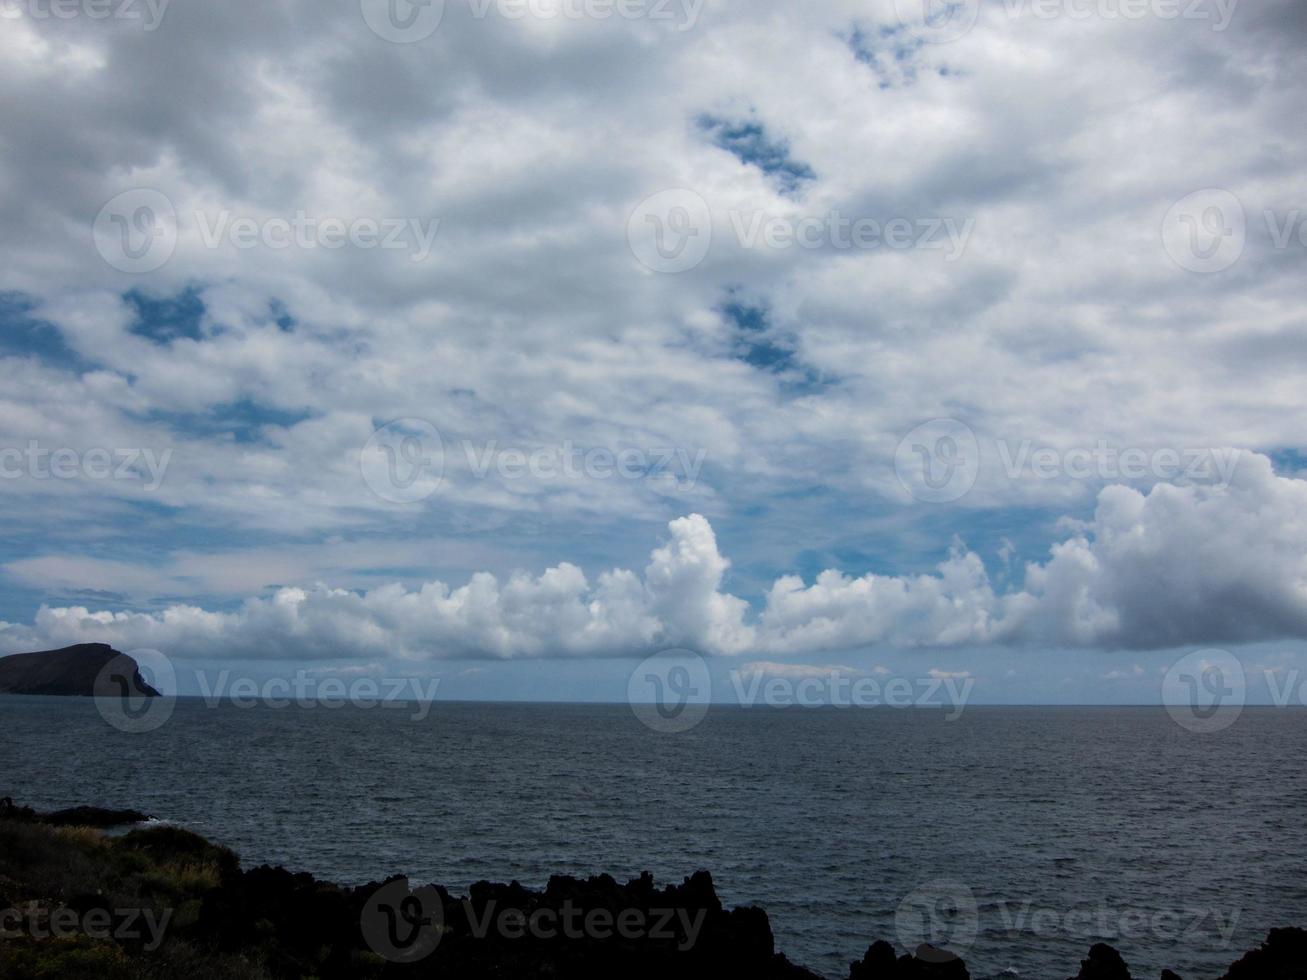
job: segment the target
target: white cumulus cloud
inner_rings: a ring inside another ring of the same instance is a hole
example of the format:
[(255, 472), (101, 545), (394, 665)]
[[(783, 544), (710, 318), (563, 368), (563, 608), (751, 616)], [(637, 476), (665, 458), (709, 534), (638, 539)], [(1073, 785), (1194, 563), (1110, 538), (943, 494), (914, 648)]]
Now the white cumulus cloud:
[(473, 657), (636, 656), (671, 647), (690, 647), (712, 655), (785, 655), (880, 646), (936, 648), (991, 644), (1166, 648), (1193, 643), (1238, 643), (1307, 636), (1307, 480), (1277, 476), (1266, 457), (1248, 459), (1228, 489), (1160, 484), (1147, 493), (1116, 485), (1102, 490), (1093, 519), (1051, 549), (1048, 560), (1028, 564), (1022, 586), (996, 591), (980, 556), (959, 546), (931, 575), (853, 577), (830, 569), (808, 584), (795, 575), (775, 580), (757, 610), (726, 589), (730, 566), (706, 517), (693, 515), (670, 522), (667, 543), (655, 548), (643, 573), (615, 568), (591, 579), (576, 565), (565, 561), (537, 575), (477, 573), (457, 588), (438, 581), (411, 590), (395, 583), (368, 591), (289, 587), (225, 613), (179, 604), (158, 612), (95, 612), (83, 607), (42, 608), (31, 628), (5, 624), (0, 631), (8, 645), (106, 640), (122, 648), (152, 647), (187, 657), (418, 658)]

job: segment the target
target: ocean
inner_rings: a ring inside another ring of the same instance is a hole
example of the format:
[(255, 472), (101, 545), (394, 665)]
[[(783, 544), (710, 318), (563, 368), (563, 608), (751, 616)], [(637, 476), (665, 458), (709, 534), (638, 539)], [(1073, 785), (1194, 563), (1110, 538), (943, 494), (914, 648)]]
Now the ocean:
[(460, 891), (481, 878), (541, 887), (551, 874), (634, 876), (647, 869), (665, 883), (708, 869), (726, 905), (756, 904), (769, 911), (778, 949), (809, 969), (840, 978), (873, 940), (947, 942), (964, 954), (973, 978), (1073, 976), (1092, 942), (1106, 940), (1121, 950), (1136, 976), (1155, 976), (1169, 966), (1187, 980), (1214, 978), (1275, 926), (1307, 925), (1307, 710), (1250, 708), (1226, 731), (1201, 735), (1179, 727), (1162, 708), (970, 708), (955, 722), (932, 710), (713, 707), (699, 726), (678, 735), (651, 731), (624, 705), (436, 703), (421, 721), (414, 707), (241, 707), (181, 699), (167, 724), (133, 735), (108, 726), (91, 700), (0, 696), (0, 794), (43, 809), (85, 804), (140, 809), (235, 849), (248, 867), (267, 862), (350, 885), (401, 873)]

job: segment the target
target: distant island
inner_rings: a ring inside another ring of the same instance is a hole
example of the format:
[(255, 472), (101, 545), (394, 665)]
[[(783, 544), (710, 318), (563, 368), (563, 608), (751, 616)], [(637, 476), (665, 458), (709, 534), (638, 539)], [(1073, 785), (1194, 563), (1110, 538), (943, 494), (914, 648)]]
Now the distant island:
[(11, 655), (0, 658), (0, 694), (11, 694), (86, 697), (105, 696), (159, 697), (161, 693), (147, 683), (133, 658), (106, 645), (97, 643), (76, 645), (60, 649)]
[[(492, 980), (615, 980), (717, 980), (728, 976), (760, 980), (823, 980), (775, 951), (769, 916), (761, 908), (723, 908), (708, 872), (699, 871), (680, 884), (657, 888), (648, 873), (623, 885), (605, 874), (589, 879), (555, 876), (542, 891), (480, 881), (462, 898), (435, 884), (412, 888), (403, 877), (351, 889), (271, 866), (242, 870), (237, 855), (179, 827), (151, 824), (111, 837), (93, 829), (141, 822), (144, 813), (83, 807), (45, 814), (0, 799), (0, 913), (7, 910), (0, 938), (0, 978), (57, 977), (61, 980), (151, 980), (179, 975), (196, 980), (385, 980), (399, 977)], [(849, 967), (848, 980), (970, 980), (964, 961), (930, 945), (902, 954), (881, 940)], [(1307, 930), (1274, 929), (1264, 944), (1232, 965), (1222, 980), (1301, 980), (1307, 960)], [(1075, 980), (1132, 980), (1129, 968), (1115, 948), (1098, 943), (1081, 964)], [(1049, 966), (1045, 978), (1065, 975)], [(1167, 970), (1161, 980), (1180, 980)]]

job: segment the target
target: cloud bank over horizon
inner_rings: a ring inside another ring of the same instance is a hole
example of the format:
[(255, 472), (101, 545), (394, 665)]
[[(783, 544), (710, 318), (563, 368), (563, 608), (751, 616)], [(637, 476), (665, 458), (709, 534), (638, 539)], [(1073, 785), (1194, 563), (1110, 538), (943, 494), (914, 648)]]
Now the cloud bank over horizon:
[(1102, 490), (1094, 516), (1053, 547), (1047, 560), (1026, 565), (1023, 588), (997, 592), (981, 557), (959, 545), (931, 575), (851, 577), (836, 570), (822, 571), (811, 584), (792, 574), (775, 580), (755, 615), (748, 602), (723, 589), (730, 562), (720, 551), (711, 523), (698, 513), (670, 522), (668, 541), (653, 551), (643, 572), (613, 568), (591, 582), (579, 567), (565, 561), (538, 575), (479, 573), (457, 588), (436, 580), (411, 591), (396, 583), (362, 593), (324, 587), (282, 589), (270, 598), (249, 600), (236, 612), (215, 612), (180, 604), (157, 613), (97, 612), (75, 607), (41, 609), (32, 628), (0, 623), (0, 642), (59, 645), (99, 641), (125, 648), (155, 648), (186, 658), (434, 659), (647, 656), (667, 648), (690, 648), (712, 656), (792, 655), (883, 646), (932, 649), (992, 645), (1164, 649), (1189, 644), (1237, 644), (1307, 637), (1307, 480), (1277, 476), (1266, 457), (1251, 457), (1239, 468), (1229, 488), (1159, 484), (1146, 494), (1120, 485)]

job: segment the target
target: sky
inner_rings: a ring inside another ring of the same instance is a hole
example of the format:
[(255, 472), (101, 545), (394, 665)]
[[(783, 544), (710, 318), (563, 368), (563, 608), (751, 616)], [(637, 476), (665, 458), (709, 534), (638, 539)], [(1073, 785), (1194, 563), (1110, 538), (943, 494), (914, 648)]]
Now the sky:
[(227, 0), (6, 0), (0, 21), (0, 653), (95, 641), (163, 654), (192, 671), (434, 677), (451, 698), (620, 700), (639, 661), (672, 648), (705, 657), (715, 685), (739, 676), (967, 679), (986, 703), (1152, 703), (1177, 660), (1229, 651), (1262, 697), (1307, 666), (1307, 443), (1304, 424), (1305, 331), (1307, 7), (1293, 0), (831, 0), (806, 6), (778, 0)]

